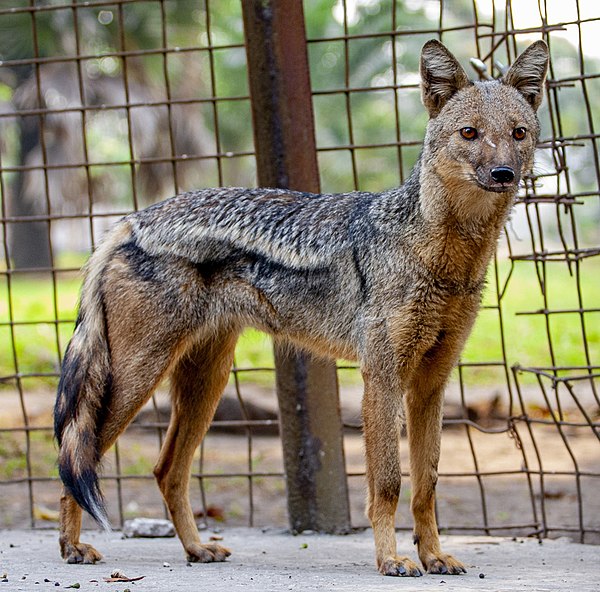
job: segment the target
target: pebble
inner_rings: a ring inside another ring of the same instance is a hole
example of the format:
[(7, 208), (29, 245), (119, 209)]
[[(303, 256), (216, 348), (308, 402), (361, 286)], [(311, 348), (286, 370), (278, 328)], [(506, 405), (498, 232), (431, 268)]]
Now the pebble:
[(175, 537), (175, 529), (171, 521), (164, 519), (136, 518), (131, 520), (127, 520), (123, 526), (123, 535), (127, 538), (150, 538), (171, 537)]

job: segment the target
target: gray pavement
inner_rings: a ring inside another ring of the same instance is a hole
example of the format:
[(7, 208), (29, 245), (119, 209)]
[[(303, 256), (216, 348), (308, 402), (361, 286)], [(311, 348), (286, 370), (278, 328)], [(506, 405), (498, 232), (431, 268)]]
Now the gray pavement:
[[(469, 573), (459, 576), (426, 575), (420, 578), (395, 578), (380, 576), (374, 569), (372, 534), (370, 530), (346, 536), (307, 534), (293, 536), (281, 530), (266, 530), (243, 528), (225, 528), (218, 534), (224, 539), (219, 543), (233, 550), (228, 562), (217, 564), (187, 564), (178, 539), (125, 539), (118, 533), (85, 532), (81, 540), (94, 544), (104, 555), (104, 561), (95, 565), (67, 565), (59, 558), (56, 531), (0, 530), (0, 591), (99, 590), (108, 592), (187, 591), (244, 591), (385, 590), (420, 591), (424, 590), (537, 591), (565, 591), (588, 592), (600, 590), (600, 547), (572, 543), (568, 539), (548, 540), (540, 544), (537, 540), (465, 536), (443, 536), (443, 549), (457, 556), (466, 564)], [(141, 580), (125, 583), (106, 583), (103, 579), (117, 569), (130, 578), (145, 576)], [(408, 533), (399, 533), (399, 549), (414, 557), (415, 552)], [(207, 542), (212, 531), (204, 531), (202, 540)]]

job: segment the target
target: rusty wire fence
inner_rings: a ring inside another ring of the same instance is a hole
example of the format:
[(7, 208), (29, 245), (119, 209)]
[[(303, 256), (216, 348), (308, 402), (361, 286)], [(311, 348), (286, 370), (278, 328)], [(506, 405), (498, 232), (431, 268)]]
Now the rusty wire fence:
[[(467, 65), (470, 57), (480, 58), (495, 77), (534, 38), (548, 41), (552, 58), (534, 178), (527, 179), (492, 266), (481, 315), (448, 389), (437, 507), (440, 527), (448, 531), (541, 536), (567, 534), (585, 542), (600, 542), (600, 500), (596, 494), (600, 472), (600, 322), (600, 165), (599, 161), (600, 91), (600, 10), (594, 1), (483, 0), (315, 0), (304, 3), (321, 185), (324, 191), (379, 190), (401, 183), (417, 158), (426, 122), (418, 91), (418, 53), (426, 39), (438, 37)], [(0, 7), (0, 236), (4, 261), (0, 262), (0, 525), (53, 525), (60, 494), (50, 420), (61, 357), (73, 327), (81, 266), (106, 229), (122, 215), (189, 188), (256, 184), (256, 177), (242, 14), (238, 0), (93, 0), (89, 2), (5, 0)], [(251, 331), (242, 337), (226, 394), (195, 462), (192, 497), (200, 524), (286, 525), (285, 477), (279, 440), (273, 355), (268, 340)], [(102, 482), (114, 524), (137, 515), (162, 516), (165, 511), (151, 473), (170, 415), (165, 386), (157, 394), (106, 457)], [(363, 526), (364, 474), (360, 428), (360, 381), (357, 369), (344, 361), (337, 363), (353, 527)], [(411, 528), (407, 499), (410, 489), (406, 448), (403, 441), (404, 480), (398, 527)]]

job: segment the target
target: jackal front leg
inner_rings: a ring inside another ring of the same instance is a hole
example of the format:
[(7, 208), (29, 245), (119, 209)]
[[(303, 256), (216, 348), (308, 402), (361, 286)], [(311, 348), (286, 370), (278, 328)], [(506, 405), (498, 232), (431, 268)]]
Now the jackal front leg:
[(448, 337), (431, 349), (416, 373), (405, 395), (406, 422), (410, 456), (412, 495), (411, 505), (414, 521), (414, 537), (422, 564), (429, 573), (454, 574), (467, 573), (462, 563), (441, 550), (435, 513), (435, 493), (440, 455), (444, 390), (446, 378), (452, 367), (455, 359), (454, 350), (458, 350), (459, 340), (454, 345), (452, 337)]
[(443, 397), (441, 389), (425, 398), (406, 396), (407, 429), (410, 453), (412, 494), (411, 507), (414, 520), (414, 537), (422, 564), (429, 573), (452, 574), (466, 573), (466, 569), (461, 562), (441, 550), (435, 513), (435, 490), (437, 481), (441, 434), (441, 414)]
[(376, 566), (383, 575), (398, 576), (421, 576), (422, 573), (417, 564), (408, 557), (396, 555), (395, 515), (400, 491), (401, 475), (399, 452), (399, 440), (402, 421), (402, 403), (399, 390), (392, 376), (388, 373), (379, 369), (363, 368), (365, 391), (363, 402), (363, 417), (368, 490), (367, 513), (373, 528), (376, 552)]

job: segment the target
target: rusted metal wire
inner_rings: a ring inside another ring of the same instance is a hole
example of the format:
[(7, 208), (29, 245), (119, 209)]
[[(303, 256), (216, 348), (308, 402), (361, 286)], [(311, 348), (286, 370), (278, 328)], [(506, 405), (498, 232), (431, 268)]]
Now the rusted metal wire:
[[(447, 531), (552, 536), (566, 534), (584, 542), (600, 542), (600, 507), (597, 503), (600, 427), (598, 305), (592, 283), (598, 273), (600, 174), (598, 106), (593, 102), (600, 78), (600, 58), (585, 53), (584, 31), (600, 24), (600, 14), (583, 14), (577, 1), (570, 13), (554, 10), (560, 0), (529, 1), (539, 14), (525, 22), (516, 18), (523, 5), (506, 0), (484, 3), (473, 0), (469, 13), (453, 14), (452, 2), (430, 2), (422, 9), (398, 0), (363, 3), (349, 0), (317, 1), (330, 21), (319, 28), (311, 3), (305, 3), (314, 90), (313, 101), (335, 101), (335, 111), (317, 113), (317, 148), (324, 190), (372, 189), (371, 167), (393, 183), (402, 182), (418, 151), (422, 135), (411, 134), (412, 98), (417, 96), (416, 62), (407, 54), (432, 35), (447, 43), (466, 64), (471, 56), (487, 67), (483, 75), (497, 76), (534, 37), (548, 42), (553, 60), (548, 80), (537, 169), (525, 185), (491, 271), (482, 314), (494, 319), (493, 356), (467, 350), (451, 383), (443, 446), (447, 457), (462, 463), (441, 465), (437, 508), (440, 526)], [(43, 525), (38, 508), (55, 507), (59, 489), (52, 453), (50, 411), (61, 358), (75, 313), (63, 304), (65, 279), (74, 277), (82, 261), (70, 259), (64, 243), (69, 234), (81, 235), (80, 249), (93, 250), (107, 224), (155, 199), (141, 190), (139, 180), (147, 169), (156, 170), (157, 196), (187, 189), (189, 167), (210, 171), (211, 185), (251, 184), (252, 167), (244, 164), (255, 156), (250, 133), (240, 134), (232, 149), (227, 136), (227, 114), (247, 110), (250, 96), (243, 84), (223, 92), (224, 77), (241, 75), (236, 60), (220, 59), (228, 52), (245, 53), (240, 36), (224, 34), (220, 11), (228, 10), (228, 26), (241, 28), (242, 10), (232, 3), (161, 0), (107, 0), (57, 3), (15, 0), (0, 10), (0, 28), (20, 20), (30, 53), (0, 55), (0, 250), (0, 356), (0, 524), (16, 514), (18, 524)], [(275, 409), (273, 365), (243, 362), (234, 368), (227, 395), (238, 404), (238, 416), (217, 418), (199, 454), (193, 477), (198, 486), (194, 499), (200, 521), (211, 524), (210, 514), (221, 508), (229, 521), (259, 525), (285, 522), (284, 469), (274, 436), (257, 431), (277, 429), (277, 418), (256, 417), (253, 401)], [(133, 424), (110, 456), (102, 481), (119, 524), (140, 506), (148, 513), (164, 513), (159, 496), (150, 496), (151, 467), (142, 459), (159, 448), (167, 423), (161, 398), (154, 398), (145, 420)], [(353, 417), (345, 420), (345, 442), (354, 526), (362, 526), (363, 468), (357, 459), (360, 419), (352, 394), (358, 389), (355, 367), (339, 363), (338, 374), (343, 384), (342, 406)], [(27, 267), (16, 264), (13, 239), (20, 228), (36, 224), (49, 253)], [(159, 150), (141, 150), (136, 118), (142, 112), (163, 113)], [(94, 98), (88, 68), (103, 58), (118, 65), (108, 81), (120, 87), (103, 98)], [(179, 109), (190, 109), (202, 129), (205, 145), (184, 151), (177, 146), (183, 123)], [(380, 125), (389, 135), (372, 137), (362, 131), (361, 109), (371, 101), (386, 106), (388, 119)], [(70, 67), (73, 97), (52, 103), (47, 73), (59, 67)], [(140, 8), (156, 10), (150, 43), (137, 42), (128, 11)], [(110, 150), (98, 155), (93, 126), (100, 116), (119, 121)], [(67, 158), (57, 160), (55, 139), (69, 120), (75, 151)], [(157, 60), (152, 76), (153, 94), (139, 94), (139, 60)], [(173, 71), (173, 61), (182, 58), (195, 69), (196, 87), (179, 93), (184, 78)], [(32, 207), (25, 212), (14, 207), (20, 180), (37, 190)], [(69, 43), (48, 45), (46, 23), (58, 16)], [(366, 77), (357, 56), (366, 44), (382, 64)], [(111, 17), (112, 42), (95, 48), (87, 41), (103, 33), (100, 11)], [(79, 202), (59, 199), (61, 175), (80, 187)], [(194, 25), (172, 32), (171, 21), (175, 10), (189, 11), (184, 20)], [(500, 463), (490, 442), (508, 443), (511, 462)], [(29, 154), (19, 152), (26, 124), (37, 139)], [(527, 339), (537, 348), (536, 357), (518, 346)], [(502, 508), (508, 498), (519, 498), (518, 511)], [(113, 185), (119, 185), (122, 198), (107, 203)], [(404, 21), (420, 9), (419, 26)], [(520, 283), (527, 278), (528, 299), (520, 295)], [(330, 50), (332, 56), (326, 73), (321, 59)], [(397, 527), (409, 530), (411, 521), (400, 517)], [(335, 134), (327, 127), (333, 118), (341, 127)], [(563, 343), (563, 329), (568, 326), (571, 343)], [(3, 88), (11, 91), (14, 101), (3, 100)], [(525, 335), (537, 322), (535, 338)], [(385, 165), (373, 164), (384, 153)]]

